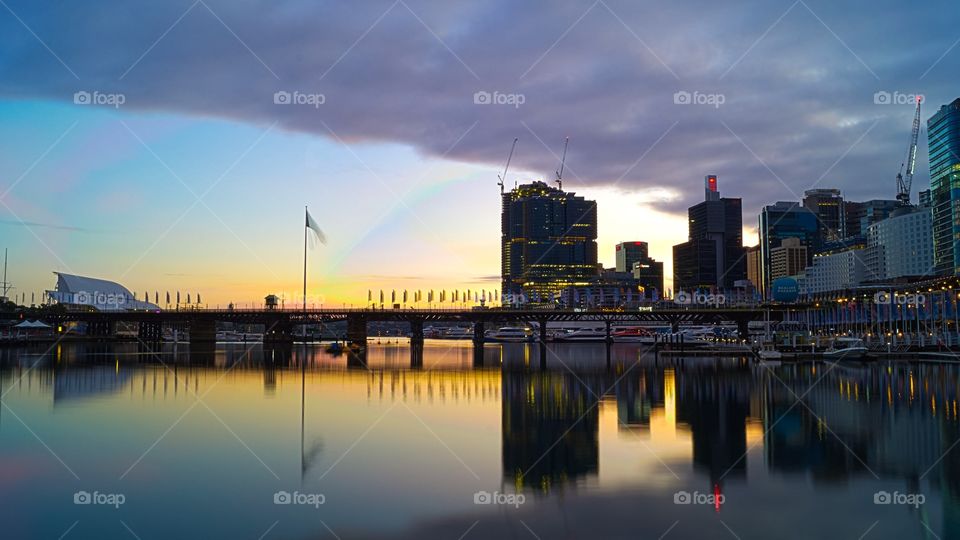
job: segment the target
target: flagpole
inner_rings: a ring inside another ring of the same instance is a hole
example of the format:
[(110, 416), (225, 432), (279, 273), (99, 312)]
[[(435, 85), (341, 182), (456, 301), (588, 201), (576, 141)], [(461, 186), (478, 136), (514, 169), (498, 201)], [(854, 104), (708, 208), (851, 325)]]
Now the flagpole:
[(303, 281), (303, 303), (304, 323), (302, 327), (302, 332), (304, 339), (304, 344), (306, 341), (306, 317), (307, 305), (306, 301), (307, 281), (307, 228), (308, 220), (307, 222), (308, 210), (305, 204), (304, 238)]

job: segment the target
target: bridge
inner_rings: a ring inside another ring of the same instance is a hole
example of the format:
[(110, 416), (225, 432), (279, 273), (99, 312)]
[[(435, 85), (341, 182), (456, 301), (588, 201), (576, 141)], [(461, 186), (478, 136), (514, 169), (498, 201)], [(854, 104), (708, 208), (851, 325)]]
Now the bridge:
[(424, 324), (438, 322), (472, 325), (474, 343), (483, 343), (487, 325), (534, 324), (538, 325), (540, 342), (547, 342), (547, 322), (601, 322), (605, 324), (608, 338), (613, 324), (646, 323), (666, 325), (676, 332), (682, 324), (706, 325), (713, 324), (736, 324), (741, 339), (747, 340), (749, 322), (765, 319), (782, 320), (787, 308), (778, 305), (766, 308), (656, 308), (644, 311), (548, 310), (504, 308), (472, 309), (441, 308), (429, 309), (258, 309), (127, 311), (70, 311), (45, 313), (34, 316), (53, 324), (86, 323), (89, 335), (108, 337), (114, 335), (117, 323), (132, 323), (137, 325), (139, 338), (145, 342), (161, 341), (164, 326), (188, 330), (191, 344), (216, 342), (216, 323), (229, 323), (264, 325), (264, 344), (292, 343), (298, 335), (297, 326), (347, 321), (346, 339), (353, 344), (365, 344), (367, 337), (367, 325), (371, 322), (401, 322), (410, 324), (412, 344), (422, 344), (424, 337)]

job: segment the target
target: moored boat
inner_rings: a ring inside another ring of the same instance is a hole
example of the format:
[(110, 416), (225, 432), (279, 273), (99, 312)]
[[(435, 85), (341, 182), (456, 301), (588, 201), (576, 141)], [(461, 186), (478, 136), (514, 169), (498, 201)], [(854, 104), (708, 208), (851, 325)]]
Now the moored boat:
[(868, 355), (868, 350), (861, 339), (852, 337), (840, 337), (835, 339), (831, 347), (824, 351), (824, 358), (832, 360), (860, 360), (865, 359)]

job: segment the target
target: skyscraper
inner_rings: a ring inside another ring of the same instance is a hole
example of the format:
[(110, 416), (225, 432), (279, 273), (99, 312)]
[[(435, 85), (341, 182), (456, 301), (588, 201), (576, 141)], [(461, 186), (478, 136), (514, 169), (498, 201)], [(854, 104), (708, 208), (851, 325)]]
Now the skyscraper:
[(702, 288), (733, 288), (734, 282), (745, 278), (746, 267), (742, 242), (742, 204), (740, 198), (721, 198), (718, 189), (716, 175), (710, 175), (705, 178), (705, 201), (688, 208), (688, 241), (674, 246), (674, 287), (678, 290), (688, 290)]
[(960, 252), (957, 248), (957, 242), (960, 237), (960, 97), (948, 105), (943, 105), (927, 122), (931, 192), (933, 213), (934, 271), (942, 275), (960, 275)]
[(502, 239), (502, 290), (504, 294), (525, 294), (533, 301), (547, 301), (551, 295), (558, 295), (565, 287), (586, 285), (598, 277), (600, 268), (597, 262), (597, 210), (595, 201), (589, 201), (541, 182), (537, 181), (516, 188), (502, 195)]
[(885, 219), (902, 205), (896, 200), (876, 199), (862, 202), (844, 201), (845, 225), (845, 232), (847, 237), (866, 235), (869, 227), (874, 224)]
[(761, 211), (759, 218), (760, 259), (762, 283), (758, 284), (763, 296), (769, 296), (771, 277), (771, 253), (772, 249), (779, 247), (785, 238), (798, 238), (802, 246), (807, 246), (807, 265), (811, 262), (811, 255), (819, 245), (819, 227), (817, 216), (808, 209), (796, 202), (788, 201), (780, 201), (772, 205), (765, 206)]
[(633, 264), (648, 258), (648, 243), (639, 241), (619, 242), (615, 247), (615, 253), (616, 261), (615, 268), (617, 272), (632, 272)]
[(846, 236), (845, 229), (845, 207), (843, 198), (839, 189), (831, 188), (821, 188), (804, 191), (803, 206), (817, 215), (820, 228), (820, 242), (832, 241)]

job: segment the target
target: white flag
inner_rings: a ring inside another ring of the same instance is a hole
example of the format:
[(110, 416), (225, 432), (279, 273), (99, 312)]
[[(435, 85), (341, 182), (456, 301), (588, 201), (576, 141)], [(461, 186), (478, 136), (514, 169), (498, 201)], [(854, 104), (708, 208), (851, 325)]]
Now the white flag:
[(306, 228), (312, 231), (313, 235), (311, 235), (311, 245), (316, 245), (312, 242), (318, 241), (326, 246), (326, 237), (325, 235), (319, 226), (309, 213), (309, 211), (306, 211), (306, 219), (305, 224)]

